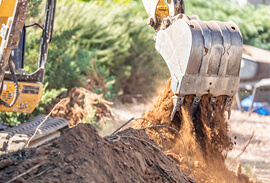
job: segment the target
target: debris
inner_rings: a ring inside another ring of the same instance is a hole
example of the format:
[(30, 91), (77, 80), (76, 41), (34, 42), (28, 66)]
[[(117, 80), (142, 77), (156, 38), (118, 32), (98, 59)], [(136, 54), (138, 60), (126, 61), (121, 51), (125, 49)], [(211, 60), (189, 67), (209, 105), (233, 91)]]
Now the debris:
[(229, 166), (243, 154), (248, 146), (252, 140), (254, 136), (255, 131), (253, 131), (248, 141), (244, 147), (243, 148), (240, 154), (238, 155), (230, 162), (228, 166)]

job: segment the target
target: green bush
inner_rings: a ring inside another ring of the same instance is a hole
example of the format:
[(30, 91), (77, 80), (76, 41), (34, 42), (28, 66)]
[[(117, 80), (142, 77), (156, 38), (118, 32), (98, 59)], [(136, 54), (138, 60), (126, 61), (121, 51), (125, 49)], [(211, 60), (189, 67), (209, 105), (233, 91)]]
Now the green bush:
[[(111, 94), (105, 94), (105, 96), (113, 96), (112, 92), (117, 93), (145, 93), (145, 91), (154, 91), (156, 78), (162, 78), (168, 71), (162, 59), (154, 49), (154, 42), (153, 38), (154, 32), (146, 23), (146, 16), (141, 2), (120, 3), (92, 2), (87, 3), (62, 1), (58, 3), (56, 12), (55, 28), (53, 42), (50, 46), (46, 71), (45, 82), (49, 83), (48, 88), (60, 88), (64, 87), (69, 89), (75, 86), (81, 85), (85, 85), (89, 75), (89, 71), (94, 71), (90, 61), (94, 58), (97, 67), (101, 69), (106, 81), (111, 86), (105, 90)], [(39, 38), (36, 33), (30, 36), (30, 44), (27, 48), (28, 63), (32, 63), (28, 70), (31, 71), (36, 67), (37, 62)], [(99, 93), (104, 92), (104, 89), (98, 88), (93, 90)], [(159, 69), (162, 67), (166, 69)]]
[(241, 31), (245, 44), (252, 45), (264, 49), (270, 50), (270, 25), (269, 21), (270, 13), (270, 6), (262, 5), (253, 5), (249, 4), (242, 7), (238, 5), (230, 3), (229, 1), (217, 0), (210, 0), (206, 1), (202, 0), (188, 0), (190, 1), (185, 1), (186, 5), (186, 14), (190, 15), (193, 14), (197, 14), (203, 20), (211, 20), (228, 21), (232, 21), (236, 23), (239, 27)]

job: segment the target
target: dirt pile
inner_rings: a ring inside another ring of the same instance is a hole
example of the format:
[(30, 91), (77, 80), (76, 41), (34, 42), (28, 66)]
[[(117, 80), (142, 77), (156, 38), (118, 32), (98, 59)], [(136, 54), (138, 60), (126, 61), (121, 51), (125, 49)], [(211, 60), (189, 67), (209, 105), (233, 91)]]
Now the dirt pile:
[[(15, 182), (81, 182), (116, 182), (120, 183), (135, 182), (191, 182), (180, 169), (179, 169), (172, 159), (165, 155), (165, 154), (153, 140), (149, 139), (145, 132), (132, 129), (128, 129), (113, 136), (103, 138), (99, 136), (95, 128), (88, 124), (80, 124), (72, 128), (67, 130), (60, 138), (41, 146), (36, 149), (32, 149), (27, 151), (22, 151), (0, 157), (0, 178), (0, 182), (7, 182), (17, 177)], [(22, 176), (17, 176), (24, 173), (26, 173)]]
[(88, 90), (84, 88), (80, 87), (81, 88), (75, 88), (71, 89), (67, 96), (52, 113), (52, 117), (60, 117), (69, 120), (71, 126), (77, 125), (78, 123), (85, 122), (92, 120), (98, 121), (98, 122), (101, 126), (105, 126), (106, 120), (113, 117), (112, 114), (111, 108), (112, 102), (110, 102), (104, 99), (102, 94), (99, 95)]
[[(176, 129), (181, 135), (184, 141), (184, 144), (178, 134), (169, 129), (163, 128), (152, 128), (147, 130), (149, 137), (156, 141), (166, 152), (166, 154), (172, 157), (178, 165), (187, 175), (191, 176), (190, 169), (191, 170), (196, 182), (249, 182), (249, 178), (238, 171), (238, 173), (228, 170), (225, 164), (225, 160), (227, 152), (232, 149), (233, 144), (228, 135), (228, 126), (225, 119), (223, 102), (226, 98), (222, 96), (217, 98), (217, 102), (213, 105), (210, 105), (211, 96), (207, 95), (203, 96), (199, 108), (195, 117), (191, 118), (192, 104), (194, 96), (186, 96), (184, 104), (182, 108), (182, 113), (177, 115), (173, 121), (170, 120), (170, 115), (173, 108), (172, 98), (173, 94), (170, 87), (170, 81), (169, 81), (166, 88), (158, 97), (153, 109), (143, 114), (141, 119), (134, 124), (134, 128), (138, 128), (155, 125), (159, 125), (170, 126)], [(188, 158), (191, 167), (189, 169), (187, 158), (185, 152), (185, 147), (186, 149)]]

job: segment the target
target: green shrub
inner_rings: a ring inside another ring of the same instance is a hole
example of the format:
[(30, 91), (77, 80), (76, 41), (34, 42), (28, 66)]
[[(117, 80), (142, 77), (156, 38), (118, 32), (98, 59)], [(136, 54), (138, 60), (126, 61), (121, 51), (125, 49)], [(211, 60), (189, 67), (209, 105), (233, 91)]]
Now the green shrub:
[(260, 5), (253, 5), (249, 4), (242, 7), (238, 5), (230, 3), (229, 1), (217, 0), (210, 0), (206, 1), (202, 0), (188, 0), (190, 1), (185, 1), (186, 5), (186, 14), (190, 15), (193, 14), (197, 14), (203, 20), (211, 20), (228, 21), (232, 21), (236, 23), (239, 27), (241, 31), (245, 44), (252, 45), (264, 49), (270, 50), (270, 25), (269, 21), (270, 13), (270, 6)]
[[(156, 78), (162, 78), (168, 71), (162, 59), (154, 49), (154, 42), (153, 38), (154, 32), (146, 23), (146, 14), (143, 9), (142, 2), (121, 3), (91, 2), (88, 3), (63, 1), (58, 3), (55, 24), (55, 28), (53, 42), (50, 46), (46, 71), (45, 82), (49, 83), (48, 88), (60, 88), (64, 87), (69, 89), (75, 86), (81, 85), (85, 85), (90, 72), (96, 72), (91, 64), (90, 60), (94, 58), (97, 66), (105, 76), (106, 83), (108, 83), (106, 90), (105, 96), (112, 96), (116, 93), (145, 93), (145, 91), (154, 91)], [(37, 33), (30, 37), (30, 44), (27, 48), (28, 63), (32, 63), (30, 70), (32, 70), (36, 67), (37, 61), (39, 39)], [(98, 88), (94, 88), (99, 93), (104, 92), (104, 89)], [(166, 69), (159, 69), (163, 67)]]

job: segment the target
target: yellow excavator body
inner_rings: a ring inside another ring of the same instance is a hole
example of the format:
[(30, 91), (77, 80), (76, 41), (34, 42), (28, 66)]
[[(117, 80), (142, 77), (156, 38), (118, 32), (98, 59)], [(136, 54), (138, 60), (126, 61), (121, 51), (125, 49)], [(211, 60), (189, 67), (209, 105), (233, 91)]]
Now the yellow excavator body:
[[(48, 45), (52, 40), (52, 35), (56, 0), (47, 0), (43, 27), (37, 23), (25, 25), (25, 20), (30, 0), (0, 0), (0, 84), (0, 111), (7, 112), (32, 113), (38, 104), (42, 95), (43, 84), (42, 84), (44, 77), (48, 51)], [(59, 136), (61, 130), (68, 127), (69, 123), (67, 120), (59, 118), (51, 118), (44, 115), (39, 115), (20, 125), (0, 132), (0, 154), (11, 152), (25, 147), (30, 138), (32, 140), (28, 147), (36, 146), (46, 141), (50, 140)], [(23, 72), (26, 37), (26, 27), (35, 26), (36, 25), (43, 30), (41, 37), (38, 65), (37, 69), (32, 73)], [(35, 130), (39, 125), (40, 129), (36, 134)], [(35, 134), (34, 138), (31, 137)]]
[[(29, 5), (30, 0), (0, 0), (0, 24), (1, 28), (0, 35), (0, 104), (0, 111), (11, 112), (32, 113), (38, 104), (42, 94), (43, 82), (47, 58), (48, 46), (52, 39), (52, 34), (56, 1), (54, 0), (47, 0), (45, 15), (44, 26), (42, 26), (37, 23), (25, 26), (25, 20)], [(32, 73), (27, 73), (23, 71), (24, 61), (26, 33), (26, 28), (37, 24), (43, 31), (41, 38), (39, 58), (38, 63), (38, 67), (36, 71)]]
[[(32, 113), (38, 104), (42, 95), (42, 91), (43, 85), (42, 83), (18, 82), (20, 95), (19, 95), (17, 100), (13, 106), (11, 107), (7, 107), (3, 105), (0, 105), (0, 111), (11, 112), (28, 113)], [(6, 102), (7, 103), (11, 103), (14, 96), (15, 87), (13, 82), (4, 80), (2, 91), (0, 98)]]

